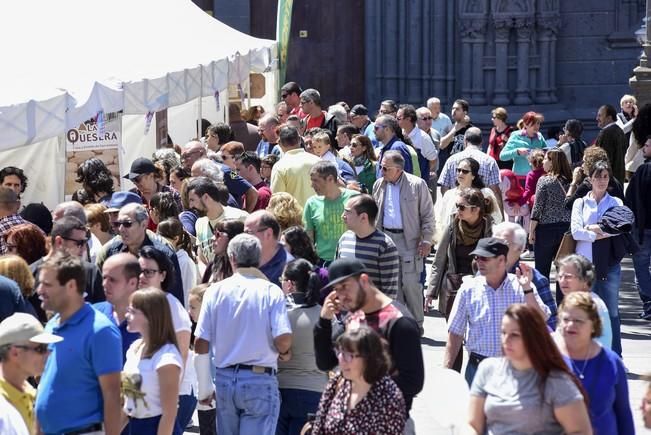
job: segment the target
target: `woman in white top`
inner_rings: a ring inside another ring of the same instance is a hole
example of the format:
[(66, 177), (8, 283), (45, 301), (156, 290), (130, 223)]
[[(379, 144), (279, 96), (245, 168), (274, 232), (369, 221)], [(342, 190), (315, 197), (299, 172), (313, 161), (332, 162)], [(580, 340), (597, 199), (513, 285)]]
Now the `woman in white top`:
[(122, 375), (122, 392), (124, 399), (123, 410), (129, 418), (129, 433), (141, 435), (180, 435), (182, 432), (176, 421), (179, 385), (182, 368), (182, 362), (174, 330), (168, 301), (165, 293), (156, 288), (145, 288), (132, 293), (126, 315), (128, 331), (141, 334), (142, 338), (135, 341), (128, 349)]
[(457, 166), (457, 187), (447, 191), (440, 200), (435, 203), (436, 241), (440, 241), (441, 235), (451, 222), (453, 216), (456, 212), (456, 200), (461, 189), (468, 188), (475, 188), (480, 190), (486, 200), (492, 203), (492, 211), (490, 215), (492, 219), (492, 224), (500, 224), (503, 220), (503, 215), (492, 190), (486, 187), (479, 173), (480, 166), (478, 161), (469, 157), (460, 161)]
[(159, 223), (157, 229), (157, 233), (166, 239), (172, 246), (176, 253), (179, 264), (181, 274), (184, 299), (183, 303), (187, 308), (190, 289), (197, 285), (199, 271), (192, 248), (193, 243), (190, 235), (184, 229), (180, 221), (176, 218), (168, 218)]
[(191, 332), (191, 323), (189, 315), (179, 300), (167, 291), (173, 283), (174, 276), (172, 263), (166, 255), (152, 246), (145, 246), (140, 251), (139, 261), (141, 268), (139, 283), (139, 288), (153, 287), (164, 291), (167, 297), (179, 351), (182, 358), (182, 377), (179, 389), (177, 420), (180, 428), (184, 429), (188, 424), (196, 407), (197, 400), (192, 388), (196, 381), (196, 375), (192, 362), (188, 363)]

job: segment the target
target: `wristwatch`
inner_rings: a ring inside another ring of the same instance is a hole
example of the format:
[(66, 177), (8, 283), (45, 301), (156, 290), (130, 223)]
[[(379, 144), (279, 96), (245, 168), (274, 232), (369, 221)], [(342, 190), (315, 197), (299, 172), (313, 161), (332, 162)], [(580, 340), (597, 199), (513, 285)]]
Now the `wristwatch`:
[(533, 293), (534, 291), (535, 290), (531, 289), (526, 290), (526, 289), (523, 291), (525, 295)]

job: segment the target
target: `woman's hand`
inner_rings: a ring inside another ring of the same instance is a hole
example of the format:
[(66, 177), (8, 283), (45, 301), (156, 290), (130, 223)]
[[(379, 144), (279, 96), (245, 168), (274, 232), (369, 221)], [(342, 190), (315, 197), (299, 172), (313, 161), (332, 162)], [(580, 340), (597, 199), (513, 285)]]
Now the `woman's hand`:
[(584, 174), (583, 169), (579, 166), (574, 169), (573, 174), (572, 184), (576, 185), (580, 184), (583, 180), (584, 178)]
[(529, 150), (526, 148), (518, 148), (516, 152), (517, 152), (517, 154), (521, 156), (525, 156), (529, 154)]
[(601, 228), (598, 224), (590, 224), (592, 225), (587, 225), (585, 228), (586, 230), (591, 231), (597, 234), (597, 236), (605, 236), (605, 234)]
[(424, 306), (423, 308), (425, 313), (427, 313), (430, 311), (430, 307), (432, 304), (434, 300), (434, 299), (431, 295), (427, 295), (425, 299)]
[(534, 231), (530, 231), (529, 233), (528, 240), (531, 245), (533, 245), (535, 242), (535, 233)]

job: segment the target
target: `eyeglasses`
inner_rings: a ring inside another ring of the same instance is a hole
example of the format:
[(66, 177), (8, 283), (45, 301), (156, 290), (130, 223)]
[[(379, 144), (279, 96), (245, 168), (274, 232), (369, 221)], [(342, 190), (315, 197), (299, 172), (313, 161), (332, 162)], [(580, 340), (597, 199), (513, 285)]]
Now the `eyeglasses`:
[(459, 204), (455, 204), (457, 209), (462, 212), (465, 211), (466, 208), (471, 208), (469, 209), (476, 208), (477, 208), (477, 206), (471, 205)]
[(390, 169), (394, 169), (397, 167), (393, 166), (381, 166), (381, 170), (384, 172), (388, 172)]
[(590, 319), (581, 319), (573, 318), (565, 316), (561, 316), (559, 320), (562, 324), (567, 325), (570, 323), (574, 323), (578, 326), (582, 326), (587, 323)]
[(433, 117), (429, 116), (425, 117), (418, 118), (422, 121), (428, 121), (433, 120)]
[(472, 171), (470, 170), (460, 168), (457, 168), (457, 173), (469, 174)]
[(131, 228), (134, 223), (135, 222), (129, 221), (116, 221), (112, 223), (113, 228), (115, 229), (119, 229), (120, 226), (122, 226), (127, 229)]
[(63, 240), (74, 242), (74, 243), (77, 247), (81, 247), (85, 245), (88, 241), (87, 239), (78, 240), (76, 239), (66, 237), (62, 237)]
[(244, 233), (251, 235), (259, 233), (269, 229), (269, 227), (262, 227), (255, 230), (249, 229), (248, 230), (246, 229), (245, 228)]
[(32, 351), (41, 355), (48, 353), (49, 351), (48, 345), (44, 344), (40, 344), (34, 347), (33, 347), (25, 345), (16, 345), (12, 346), (14, 347), (30, 351)]
[(384, 125), (376, 124), (374, 126), (374, 130), (378, 130), (386, 127)]
[(154, 276), (155, 274), (160, 273), (160, 270), (154, 269), (141, 269), (141, 272), (145, 277), (150, 278)]
[(336, 357), (344, 362), (348, 363), (352, 362), (354, 358), (358, 358), (362, 356), (361, 355), (356, 353), (354, 353), (340, 349), (335, 349)]
[(576, 276), (576, 275), (568, 273), (562, 273), (558, 274), (558, 280), (564, 279), (571, 280), (577, 277)]

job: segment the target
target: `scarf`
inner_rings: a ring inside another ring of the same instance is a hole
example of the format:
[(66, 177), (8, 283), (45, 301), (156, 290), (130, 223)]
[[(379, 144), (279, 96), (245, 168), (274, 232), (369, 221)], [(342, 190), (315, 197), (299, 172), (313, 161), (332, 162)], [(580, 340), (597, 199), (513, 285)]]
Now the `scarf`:
[(359, 155), (361, 156), (355, 157), (353, 159), (353, 166), (356, 167), (365, 167), (367, 160), (368, 160), (366, 156), (364, 155)]
[(485, 221), (482, 217), (473, 227), (468, 223), (464, 221), (459, 219), (455, 229), (456, 231), (456, 236), (457, 244), (465, 246), (469, 246), (477, 243), (478, 240), (483, 237), (484, 229), (484, 223)]

